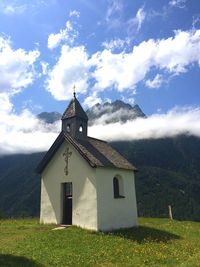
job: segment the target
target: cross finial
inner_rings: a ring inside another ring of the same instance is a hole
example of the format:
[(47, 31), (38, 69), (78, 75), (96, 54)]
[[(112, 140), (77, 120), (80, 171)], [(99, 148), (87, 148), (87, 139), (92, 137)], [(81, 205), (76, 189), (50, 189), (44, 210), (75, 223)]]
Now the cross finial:
[(75, 92), (76, 86), (74, 84), (73, 89), (73, 93), (75, 99), (76, 96), (76, 90)]

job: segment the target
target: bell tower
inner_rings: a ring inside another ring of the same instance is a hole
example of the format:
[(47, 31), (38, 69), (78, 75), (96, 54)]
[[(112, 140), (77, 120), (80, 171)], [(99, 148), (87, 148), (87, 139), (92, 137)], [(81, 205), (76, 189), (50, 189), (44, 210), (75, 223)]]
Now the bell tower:
[(72, 136), (73, 138), (78, 139), (87, 139), (87, 127), (88, 119), (87, 115), (80, 104), (76, 97), (76, 95), (75, 90), (73, 94), (73, 98), (70, 102), (67, 108), (63, 114), (62, 119), (62, 131)]

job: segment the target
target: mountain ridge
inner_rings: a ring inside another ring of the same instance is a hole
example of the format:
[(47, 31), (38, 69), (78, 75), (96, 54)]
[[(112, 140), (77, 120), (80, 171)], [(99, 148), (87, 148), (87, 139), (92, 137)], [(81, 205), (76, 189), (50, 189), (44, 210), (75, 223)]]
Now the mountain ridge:
[[(93, 125), (97, 120), (104, 120), (106, 124), (107, 123), (121, 122), (125, 123), (129, 120), (133, 120), (139, 117), (141, 118), (145, 118), (146, 116), (141, 109), (138, 104), (137, 104), (133, 106), (120, 100), (115, 100), (114, 102), (110, 103), (111, 102), (106, 102), (102, 104), (96, 103), (98, 104), (93, 105), (91, 108), (86, 110), (86, 113), (88, 116), (89, 121), (88, 122), (89, 125)], [(62, 116), (59, 112), (54, 111), (52, 112), (44, 112), (40, 113), (37, 115), (38, 119), (39, 119), (47, 123), (53, 123), (58, 120), (60, 120)]]

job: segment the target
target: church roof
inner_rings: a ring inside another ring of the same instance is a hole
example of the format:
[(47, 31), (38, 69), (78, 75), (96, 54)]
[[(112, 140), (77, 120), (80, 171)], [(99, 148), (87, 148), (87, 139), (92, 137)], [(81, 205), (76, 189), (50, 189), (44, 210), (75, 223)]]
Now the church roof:
[(124, 169), (136, 171), (136, 168), (121, 155), (108, 144), (107, 142), (100, 140), (94, 138), (88, 137), (84, 140), (74, 139), (68, 133), (61, 132), (51, 147), (42, 160), (38, 166), (36, 170), (38, 173), (42, 173), (42, 172), (48, 163), (61, 145), (65, 141), (67, 141), (73, 145), (73, 146), (80, 154), (89, 164), (92, 168), (101, 167), (108, 167)]
[(87, 115), (81, 106), (74, 93), (74, 98), (72, 99), (64, 113), (63, 112), (62, 120), (65, 119), (73, 117), (75, 117), (75, 116), (85, 120), (89, 120), (88, 119)]

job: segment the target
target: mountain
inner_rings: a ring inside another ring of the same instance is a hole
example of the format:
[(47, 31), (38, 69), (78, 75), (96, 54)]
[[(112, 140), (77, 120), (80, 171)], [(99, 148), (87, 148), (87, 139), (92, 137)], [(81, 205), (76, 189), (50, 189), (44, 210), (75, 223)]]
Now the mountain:
[[(200, 152), (200, 138), (189, 136), (179, 136), (174, 138), (168, 138), (153, 140), (140, 140), (128, 142), (115, 142), (110, 144), (138, 168), (136, 175), (136, 190), (138, 206), (138, 212), (140, 216), (146, 216), (167, 217), (167, 206), (171, 204), (174, 218), (200, 221)], [(39, 212), (40, 188), (40, 177), (33, 171), (45, 153), (36, 153), (28, 155), (19, 155), (5, 156), (0, 158), (0, 213), (10, 217), (14, 216), (38, 216)], [(145, 115), (137, 105), (133, 107), (121, 101), (115, 101), (114, 103), (96, 104), (92, 109), (87, 111), (89, 118), (93, 122), (100, 119), (107, 122), (120, 121), (125, 121), (128, 119), (133, 119), (137, 117), (145, 117)], [(54, 113), (42, 113), (39, 117), (47, 122), (52, 123), (59, 117)], [(108, 119), (111, 114), (115, 114), (110, 121)], [(127, 116), (123, 117), (122, 114)]]
[(62, 115), (60, 113), (56, 112), (43, 112), (37, 115), (37, 117), (41, 120), (47, 123), (51, 123), (50, 124), (55, 122), (56, 121), (61, 119)]
[(129, 120), (133, 120), (139, 117), (143, 117), (142, 118), (146, 117), (145, 115), (138, 105), (132, 106), (120, 100), (116, 100), (115, 102), (111, 103), (107, 102), (101, 105), (99, 103), (95, 105), (90, 109), (85, 112), (87, 113), (89, 120), (89, 125), (93, 125), (96, 121), (102, 121), (105, 123), (125, 122)]
[[(143, 117), (142, 118), (146, 117), (146, 116), (141, 109), (137, 104), (133, 106), (124, 102), (120, 100), (116, 100), (115, 102), (111, 103), (107, 102), (101, 105), (99, 103), (95, 105), (90, 109), (89, 108), (86, 112), (88, 116), (89, 121), (89, 125), (93, 125), (96, 121), (104, 121), (105, 123), (124, 122), (128, 121), (129, 120), (133, 120), (139, 117)], [(43, 121), (47, 123), (52, 123), (56, 121), (61, 119), (62, 115), (60, 113), (56, 112), (43, 112), (37, 115), (37, 117)]]

